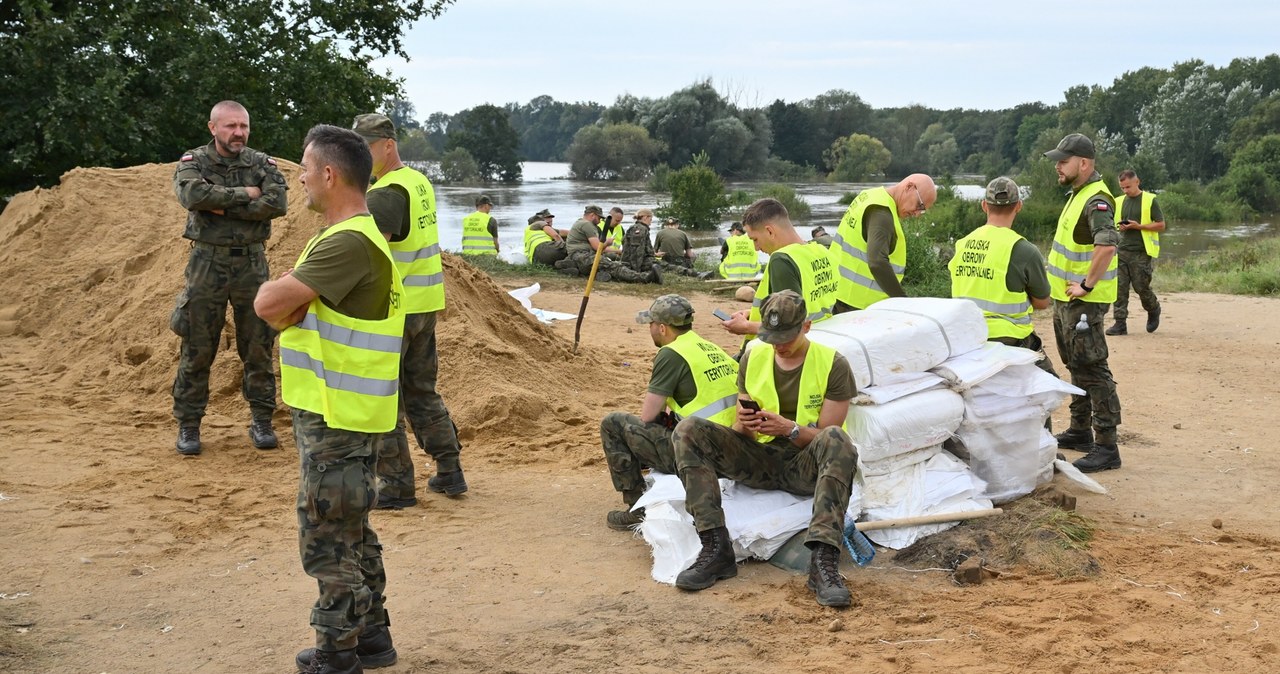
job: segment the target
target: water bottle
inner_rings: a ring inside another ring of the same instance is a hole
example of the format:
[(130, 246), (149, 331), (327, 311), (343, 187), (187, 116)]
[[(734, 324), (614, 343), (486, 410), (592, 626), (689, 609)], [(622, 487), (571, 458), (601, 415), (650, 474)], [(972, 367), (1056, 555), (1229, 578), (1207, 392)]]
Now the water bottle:
[(1083, 333), (1089, 331), (1089, 325), (1087, 319), (1087, 315), (1082, 313), (1078, 322), (1075, 327), (1076, 333)]

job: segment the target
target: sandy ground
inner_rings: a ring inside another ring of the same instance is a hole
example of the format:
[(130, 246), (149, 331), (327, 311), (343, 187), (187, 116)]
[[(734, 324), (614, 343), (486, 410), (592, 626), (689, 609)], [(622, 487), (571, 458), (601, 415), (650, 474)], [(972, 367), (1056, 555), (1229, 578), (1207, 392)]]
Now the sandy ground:
[[(1109, 495), (1080, 494), (1078, 509), (1100, 526), (1092, 550), (1103, 570), (1094, 578), (1065, 580), (1014, 567), (981, 586), (957, 587), (944, 570), (905, 570), (882, 551), (870, 569), (844, 565), (856, 606), (844, 611), (818, 607), (800, 577), (756, 561), (708, 591), (691, 595), (649, 580), (650, 553), (643, 541), (605, 528), (605, 511), (618, 506), (598, 445), (598, 419), (611, 409), (637, 410), (655, 347), (631, 319), (650, 299), (605, 287), (593, 292), (578, 356), (570, 353), (574, 325), (541, 326), (527, 319), (488, 277), (449, 259), (450, 306), (441, 323), (442, 391), (462, 432), (469, 493), (454, 500), (419, 489), (419, 507), (372, 515), (385, 547), (389, 600), (400, 663), (388, 672), (904, 672), (959, 671), (1280, 672), (1280, 536), (1276, 521), (1280, 460), (1275, 445), (1280, 301), (1208, 295), (1168, 295), (1161, 330), (1112, 339), (1112, 362), (1124, 408), (1123, 469), (1097, 475)], [(20, 195), (0, 218), (0, 269), (11, 281), (0, 311), (0, 672), (291, 672), (293, 654), (312, 640), (306, 617), (316, 589), (298, 563), (294, 511), (297, 463), (285, 413), (276, 416), (282, 449), (262, 452), (249, 445), (234, 348), (229, 340), (215, 365), (203, 456), (176, 455), (169, 394), (178, 339), (165, 329), (187, 252), (176, 236), (181, 213), (166, 190), (171, 164), (113, 171), (76, 169), (55, 189)], [(316, 224), (292, 190), (292, 215), (278, 222), (269, 255), (276, 272), (286, 268)], [(538, 307), (575, 312), (581, 290), (559, 281), (534, 298)], [(701, 317), (734, 301), (707, 294), (692, 297)], [(733, 340), (708, 324), (701, 333), (729, 347)], [(121, 192), (140, 194), (128, 210), (118, 205)], [(1048, 343), (1048, 316), (1037, 317)]]

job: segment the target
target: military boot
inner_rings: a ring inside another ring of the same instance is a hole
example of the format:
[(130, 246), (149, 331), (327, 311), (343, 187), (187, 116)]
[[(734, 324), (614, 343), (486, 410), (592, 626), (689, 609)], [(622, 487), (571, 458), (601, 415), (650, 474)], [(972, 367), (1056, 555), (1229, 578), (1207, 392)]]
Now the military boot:
[[(393, 645), (388, 626), (384, 625), (366, 626), (359, 637), (354, 653), (361, 667), (367, 669), (374, 669), (390, 666), (396, 663), (398, 655)], [(309, 665), (318, 651), (313, 648), (300, 651), (296, 657), (296, 663), (300, 672), (306, 672)]]
[(645, 511), (643, 507), (636, 510), (620, 510), (610, 511), (607, 515), (607, 526), (611, 529), (618, 531), (629, 531), (643, 522)]
[(457, 496), (467, 491), (468, 489), (462, 469), (458, 468), (456, 471), (439, 473), (429, 479), (427, 485), (429, 490), (438, 493), (443, 493), (449, 496)]
[(1116, 444), (1095, 444), (1084, 457), (1075, 461), (1073, 465), (1082, 472), (1087, 473), (1096, 472), (1104, 470), (1117, 469), (1121, 467), (1121, 458)]
[(176, 450), (179, 454), (186, 455), (199, 455), (201, 451), (200, 428), (197, 424), (193, 426), (183, 426), (179, 428), (178, 436), (176, 444)]
[(1146, 330), (1148, 333), (1152, 333), (1157, 330), (1160, 324), (1161, 309), (1158, 306), (1154, 311), (1148, 312), (1146, 326)]
[(838, 567), (840, 552), (839, 548), (823, 543), (815, 543), (811, 554), (807, 587), (816, 593), (818, 605), (834, 607), (845, 607), (851, 604), (851, 595), (844, 583)]
[(1127, 335), (1127, 324), (1126, 320), (1116, 320), (1112, 326), (1105, 331), (1105, 334), (1109, 336), (1116, 336)]
[(648, 282), (655, 284), (662, 285), (663, 283), (663, 278), (660, 265), (656, 263), (651, 266), (648, 278)]
[[(301, 674), (362, 674), (364, 670), (356, 653), (356, 649), (351, 649), (339, 651), (327, 651), (315, 649), (307, 649), (299, 653), (296, 660), (300, 667)], [(303, 654), (310, 652), (310, 657), (304, 662), (302, 658)]]
[(613, 277), (609, 272), (605, 271), (599, 271), (598, 269), (596, 276), (596, 281), (603, 282), (607, 282), (611, 281)]
[(732, 543), (726, 527), (719, 527), (708, 531), (700, 531), (699, 536), (702, 545), (701, 550), (694, 564), (677, 576), (675, 584), (678, 588), (694, 591), (709, 588), (719, 580), (730, 578), (737, 575), (737, 567)]
[(1059, 448), (1083, 451), (1088, 451), (1092, 448), (1094, 441), (1093, 433), (1091, 429), (1080, 430), (1080, 429), (1069, 428), (1068, 430), (1055, 436)]
[(259, 449), (270, 449), (278, 447), (278, 440), (271, 423), (271, 419), (268, 417), (264, 418), (254, 418), (251, 423), (248, 430), (251, 440), (254, 446)]
[(379, 493), (374, 509), (384, 510), (398, 510), (415, 506), (418, 503), (416, 497), (412, 495), (405, 497), (395, 497), (385, 494)]

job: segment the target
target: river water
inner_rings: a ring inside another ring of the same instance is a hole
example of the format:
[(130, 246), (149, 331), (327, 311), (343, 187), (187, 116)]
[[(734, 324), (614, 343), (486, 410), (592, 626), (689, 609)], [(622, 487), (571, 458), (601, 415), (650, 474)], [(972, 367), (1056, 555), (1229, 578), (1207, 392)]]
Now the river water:
[[(668, 196), (649, 192), (644, 184), (575, 181), (568, 179), (568, 163), (524, 162), (523, 182), (512, 185), (493, 184), (484, 187), (440, 185), (435, 186), (441, 243), (444, 248), (455, 251), (460, 250), (462, 218), (473, 211), (475, 198), (481, 194), (489, 195), (494, 204), (491, 214), (499, 221), (499, 238), (503, 259), (515, 262), (523, 259), (523, 233), (528, 217), (544, 208), (556, 215), (555, 227), (566, 230), (580, 217), (586, 205), (595, 204), (606, 210), (616, 205), (625, 211), (625, 226), (630, 226), (635, 210), (644, 207), (655, 207)], [(1161, 238), (1163, 259), (1175, 259), (1207, 250), (1227, 240), (1259, 236), (1273, 231), (1272, 217), (1258, 223), (1236, 223), (1175, 221)], [(793, 187), (811, 205), (810, 218), (795, 224), (806, 239), (811, 227), (822, 225), (833, 234), (847, 207), (837, 202), (843, 194), (882, 184), (826, 183), (800, 183)], [(688, 232), (701, 254), (718, 250), (718, 237), (725, 236), (722, 232)], [(962, 197), (978, 200), (984, 188), (976, 185), (962, 185), (956, 187)], [(752, 185), (731, 183), (729, 189), (750, 189)]]

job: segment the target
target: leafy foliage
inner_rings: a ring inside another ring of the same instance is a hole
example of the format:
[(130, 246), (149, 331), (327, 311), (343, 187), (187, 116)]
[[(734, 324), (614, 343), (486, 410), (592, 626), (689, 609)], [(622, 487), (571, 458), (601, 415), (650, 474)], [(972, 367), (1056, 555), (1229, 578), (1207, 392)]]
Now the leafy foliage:
[(658, 208), (660, 217), (674, 217), (685, 227), (692, 229), (714, 229), (721, 223), (724, 214), (730, 207), (723, 181), (709, 165), (709, 159), (704, 152), (693, 157), (693, 163), (669, 174), (667, 181), (672, 197), (671, 203)]
[(455, 183), (479, 181), (481, 177), (479, 165), (466, 149), (459, 147), (446, 152), (441, 159), (439, 167), (439, 176), (441, 181)]
[(823, 155), (824, 161), (831, 171), (829, 180), (844, 182), (853, 182), (864, 181), (883, 172), (888, 166), (892, 158), (890, 152), (880, 140), (863, 134), (853, 134), (848, 137), (837, 139)]
[(495, 180), (508, 183), (520, 180), (522, 169), (516, 152), (519, 140), (508, 119), (506, 111), (494, 105), (484, 104), (459, 113), (450, 123), (446, 144), (447, 150), (465, 149), (478, 166), (480, 178), (485, 181)]
[[(785, 207), (792, 222), (797, 228), (802, 227), (811, 214), (811, 206), (803, 197), (799, 196), (794, 188), (788, 185), (774, 183), (761, 185), (758, 189), (749, 191), (745, 190), (736, 190), (730, 198), (731, 203), (735, 206), (745, 207), (759, 199), (766, 198), (776, 199)], [(735, 219), (740, 219), (744, 208), (735, 212)]]
[(602, 180), (609, 179), (638, 180), (648, 175), (655, 158), (662, 150), (662, 143), (651, 139), (645, 128), (629, 123), (602, 126), (587, 126), (578, 131), (568, 151), (568, 155), (573, 173), (577, 178)]

